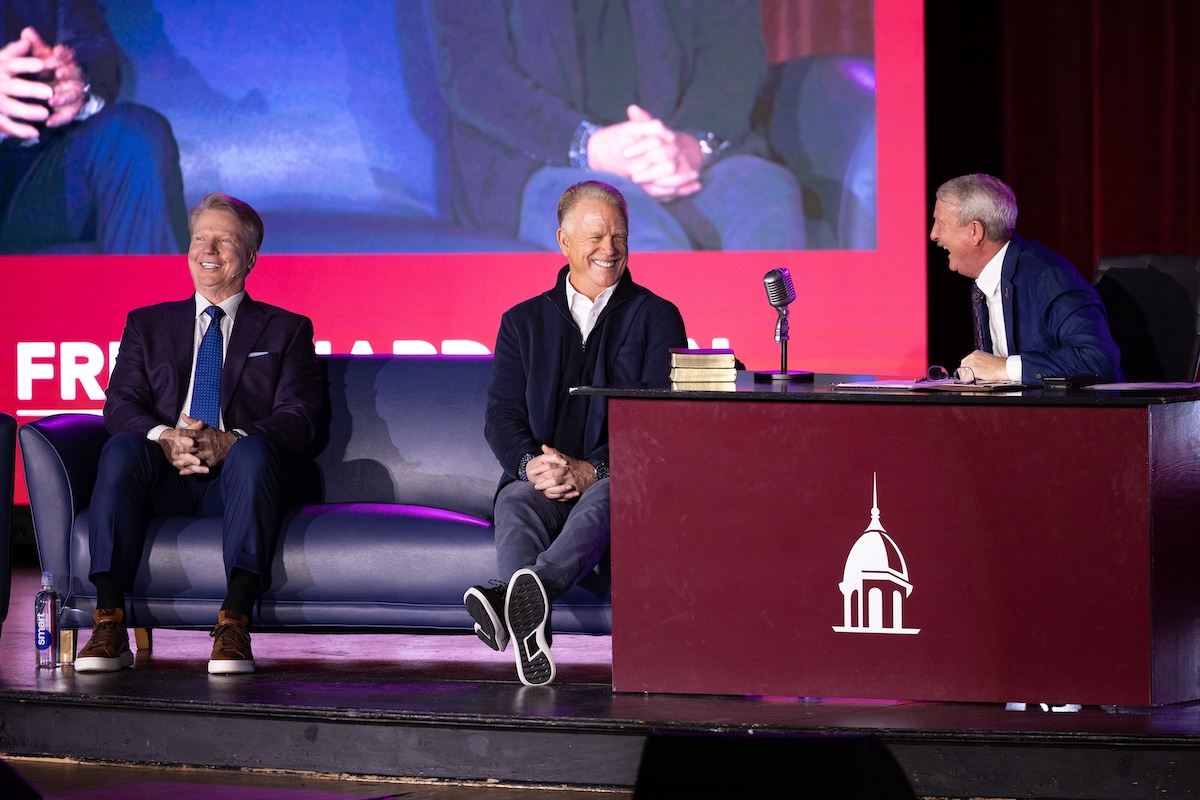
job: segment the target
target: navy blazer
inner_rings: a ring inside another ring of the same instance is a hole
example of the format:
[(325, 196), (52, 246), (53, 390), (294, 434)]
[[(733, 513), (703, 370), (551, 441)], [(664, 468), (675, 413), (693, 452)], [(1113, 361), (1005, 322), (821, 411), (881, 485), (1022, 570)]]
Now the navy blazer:
[[(484, 434), (505, 473), (500, 485), (516, 480), (520, 459), (527, 453), (540, 454), (543, 442), (560, 450), (558, 433), (554, 429), (560, 405), (568, 397), (563, 375), (566, 361), (584, 348), (581, 335), (566, 305), (565, 284), (569, 267), (563, 267), (554, 288), (514, 307), (503, 315), (496, 343)], [(596, 356), (594, 372), (582, 377), (588, 385), (669, 385), (671, 348), (687, 347), (683, 319), (675, 305), (633, 282), (628, 270), (597, 320), (586, 345)], [(603, 397), (589, 395), (582, 453), (566, 453), (582, 460), (608, 462), (607, 404)]]
[[(516, 236), (523, 188), (531, 175), (545, 165), (568, 167), (573, 134), (585, 117), (583, 80), (572, 3), (567, 0), (502, 0), (464, 5), (458, 0), (431, 0), (430, 13), (440, 88), (448, 106), (455, 177), (454, 210), (460, 221), (475, 227)], [(766, 143), (750, 131), (750, 114), (768, 71), (759, 0), (640, 0), (629, 4), (638, 79), (638, 104), (672, 129), (711, 133), (733, 143), (727, 153), (767, 154)], [(623, 121), (590, 119), (599, 126)]]
[[(220, 407), (226, 429), (241, 429), (250, 434), (264, 436), (285, 450), (297, 453), (309, 445), (315, 436), (322, 400), (322, 381), (313, 343), (313, 326), (309, 318), (251, 299), (248, 294), (238, 307), (223, 366)], [(194, 356), (195, 299), (192, 295), (184, 301), (163, 303), (130, 311), (106, 394), (104, 418), (109, 433), (128, 431), (144, 434), (160, 424), (176, 427), (189, 386)]]
[(1000, 286), (1009, 355), (1021, 355), (1022, 382), (1035, 383), (1040, 375), (1060, 375), (1096, 373), (1105, 381), (1121, 380), (1119, 349), (1109, 331), (1105, 309), (1096, 291), (1068, 260), (1038, 243), (1014, 235), (1004, 256)]

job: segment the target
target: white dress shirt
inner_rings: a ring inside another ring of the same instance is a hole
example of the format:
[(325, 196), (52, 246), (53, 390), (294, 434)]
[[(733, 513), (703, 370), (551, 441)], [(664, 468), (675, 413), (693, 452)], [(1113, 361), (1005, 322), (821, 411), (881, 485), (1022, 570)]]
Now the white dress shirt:
[(594, 302), (573, 288), (568, 276), (566, 283), (566, 294), (567, 306), (580, 331), (585, 344), (598, 318), (607, 304), (617, 284), (605, 289), (597, 295)]
[(989, 332), (992, 344), (992, 354), (1006, 359), (1006, 369), (1009, 379), (1015, 381), (1021, 381), (1021, 358), (1019, 354), (1009, 354), (1007, 344), (1007, 333), (1004, 317), (1001, 287), (1003, 260), (1010, 243), (1006, 242), (1003, 246), (988, 263), (974, 282), (983, 294), (987, 305)]

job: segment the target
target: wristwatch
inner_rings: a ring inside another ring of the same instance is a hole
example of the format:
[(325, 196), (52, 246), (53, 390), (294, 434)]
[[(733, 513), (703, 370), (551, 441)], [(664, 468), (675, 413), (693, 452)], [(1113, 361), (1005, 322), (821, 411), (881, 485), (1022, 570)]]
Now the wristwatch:
[(595, 477), (597, 481), (609, 478), (610, 473), (608, 465), (604, 462), (593, 462), (593, 465), (595, 473)]
[(714, 132), (698, 132), (693, 134), (697, 141), (702, 154), (701, 166), (706, 167), (715, 161), (729, 145), (729, 141), (720, 139)]
[(535, 456), (531, 453), (526, 453), (521, 458), (518, 465), (517, 476), (519, 480), (528, 482), (528, 478), (526, 472), (526, 466)]
[(571, 166), (577, 169), (585, 169), (589, 168), (588, 157), (588, 143), (592, 135), (599, 130), (599, 126), (584, 119), (579, 124), (574, 133), (568, 153), (568, 159)]

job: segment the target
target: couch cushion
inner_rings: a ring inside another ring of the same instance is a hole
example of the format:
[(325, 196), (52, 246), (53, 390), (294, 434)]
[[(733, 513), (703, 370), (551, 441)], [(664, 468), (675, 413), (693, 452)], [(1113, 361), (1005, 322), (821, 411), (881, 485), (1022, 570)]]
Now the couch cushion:
[(396, 503), (446, 509), (479, 518), (491, 518), (494, 494), (502, 472), (483, 435), (486, 393), (491, 373), (491, 356), (440, 356), (395, 358), (387, 356), (330, 356), (323, 359), (328, 375), (328, 440), (320, 442), (316, 462), (321, 474), (323, 503), (357, 502)]

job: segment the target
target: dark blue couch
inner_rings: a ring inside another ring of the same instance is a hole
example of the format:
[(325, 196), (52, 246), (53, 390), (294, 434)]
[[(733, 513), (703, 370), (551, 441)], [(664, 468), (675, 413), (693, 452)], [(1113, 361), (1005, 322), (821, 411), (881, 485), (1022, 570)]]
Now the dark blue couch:
[[(485, 395), (491, 368), (491, 357), (332, 356), (322, 359), (328, 378), (327, 424), (312, 458), (323, 501), (287, 513), (269, 586), (255, 615), (255, 628), (400, 629), (470, 631), (473, 625), (461, 602), (465, 588), (496, 577), (494, 536), (490, 520), (493, 496), (501, 471), (483, 437)], [(25, 424), (19, 433), (41, 566), (52, 572), (63, 603), (63, 629), (91, 629), (96, 590), (87, 579), (89, 559), (87, 514), (100, 449), (107, 438), (100, 417), (68, 413)], [(221, 556), (221, 518), (154, 518), (130, 605), (130, 625), (141, 628), (209, 628), (216, 618), (226, 588)], [(559, 632), (606, 633), (612, 631), (607, 575), (597, 574), (586, 588), (577, 587), (555, 604), (554, 627)]]

